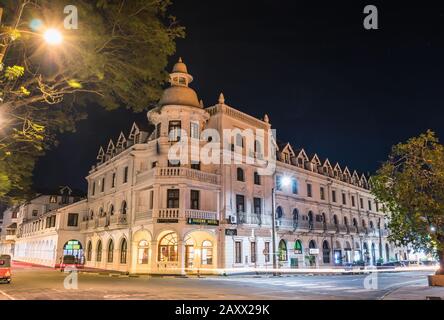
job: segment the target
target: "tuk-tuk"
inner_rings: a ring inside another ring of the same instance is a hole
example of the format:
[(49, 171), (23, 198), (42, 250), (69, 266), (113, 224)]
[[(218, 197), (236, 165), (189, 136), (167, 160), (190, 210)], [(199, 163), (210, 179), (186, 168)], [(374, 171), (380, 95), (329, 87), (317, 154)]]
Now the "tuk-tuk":
[(9, 255), (0, 255), (0, 281), (4, 281), (8, 283), (8, 285), (11, 281), (11, 256)]
[(65, 255), (62, 257), (62, 261), (59, 267), (60, 267), (60, 271), (62, 272), (66, 269), (71, 270), (69, 269), (74, 269), (74, 270), (83, 268), (83, 266), (77, 257), (76, 257), (72, 255)]

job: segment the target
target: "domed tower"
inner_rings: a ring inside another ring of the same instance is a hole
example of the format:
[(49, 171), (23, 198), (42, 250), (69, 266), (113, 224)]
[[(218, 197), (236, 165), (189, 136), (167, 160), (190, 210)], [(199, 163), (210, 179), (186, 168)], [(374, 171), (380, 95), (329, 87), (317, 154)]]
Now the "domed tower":
[(179, 60), (174, 66), (171, 74), (170, 75), (170, 87), (164, 90), (162, 97), (159, 102), (159, 106), (162, 107), (168, 105), (175, 105), (188, 106), (200, 108), (201, 107), (196, 93), (193, 89), (188, 86), (193, 81), (193, 77), (188, 73), (187, 66), (183, 63), (180, 57)]
[(172, 72), (170, 74), (170, 86), (165, 89), (159, 102), (158, 107), (148, 112), (148, 119), (156, 128), (155, 137), (160, 140), (160, 144), (166, 143), (166, 148), (172, 142), (180, 141), (180, 137), (177, 136), (179, 131), (183, 134), (186, 133), (188, 137), (198, 138), (205, 126), (206, 122), (209, 118), (209, 114), (204, 108), (203, 103), (200, 102), (196, 93), (189, 85), (193, 80), (193, 76), (188, 73), (187, 67), (180, 57), (178, 62), (174, 65)]

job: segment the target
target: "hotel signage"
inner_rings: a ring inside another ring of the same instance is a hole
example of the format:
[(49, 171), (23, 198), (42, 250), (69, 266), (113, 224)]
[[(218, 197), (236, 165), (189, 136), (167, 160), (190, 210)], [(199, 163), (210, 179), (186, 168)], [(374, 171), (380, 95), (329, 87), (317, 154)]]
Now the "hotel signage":
[(215, 226), (219, 226), (219, 222), (218, 220), (208, 219), (192, 218), (188, 218), (187, 220), (187, 224), (196, 225), (204, 225)]
[(173, 223), (177, 223), (180, 221), (177, 219), (157, 219), (157, 223), (162, 223), (166, 224)]

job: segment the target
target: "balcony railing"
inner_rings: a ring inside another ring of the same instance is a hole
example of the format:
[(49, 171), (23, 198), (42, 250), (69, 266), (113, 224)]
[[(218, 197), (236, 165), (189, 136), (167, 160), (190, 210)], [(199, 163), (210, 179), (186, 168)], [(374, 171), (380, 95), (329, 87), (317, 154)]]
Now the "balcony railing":
[(162, 167), (158, 168), (155, 168), (155, 177), (169, 177), (180, 178), (180, 177), (209, 183), (214, 184), (219, 184), (220, 182), (219, 175), (192, 169), (183, 167)]
[(179, 219), (180, 215), (180, 209), (176, 208), (172, 208), (174, 209), (161, 209), (157, 210), (156, 218), (167, 219)]
[(341, 224), (338, 225), (339, 233), (343, 234), (347, 234), (348, 233), (348, 229), (347, 225)]
[(212, 220), (217, 220), (217, 214), (216, 212), (200, 210), (188, 209), (186, 209), (185, 212), (185, 218), (205, 219)]
[(237, 215), (238, 220), (238, 224), (249, 224), (262, 225), (266, 225), (271, 227), (271, 222), (272, 218), (271, 215), (260, 214), (239, 212)]
[(367, 229), (364, 227), (358, 227), (358, 234), (363, 235), (365, 235), (367, 233)]

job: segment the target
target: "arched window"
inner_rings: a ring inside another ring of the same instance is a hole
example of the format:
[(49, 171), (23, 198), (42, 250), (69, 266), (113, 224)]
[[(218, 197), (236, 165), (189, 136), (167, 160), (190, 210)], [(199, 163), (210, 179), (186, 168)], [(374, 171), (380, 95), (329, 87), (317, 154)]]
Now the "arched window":
[(87, 261), (91, 261), (92, 257), (92, 245), (91, 241), (89, 241), (87, 247)]
[(348, 221), (347, 217), (344, 217), (344, 225), (347, 226), (348, 226)]
[(310, 211), (308, 213), (308, 220), (311, 225), (313, 222), (313, 213), (314, 212)]
[(241, 182), (245, 181), (244, 170), (241, 168), (237, 168), (237, 181), (243, 181)]
[(113, 216), (114, 214), (114, 207), (111, 203), (109, 210), (110, 216)]
[(333, 221), (335, 225), (338, 225), (338, 220), (337, 215), (334, 215), (333, 217)]
[(276, 217), (277, 219), (281, 219), (283, 216), (283, 211), (282, 207), (278, 206), (276, 210)]
[(114, 250), (114, 244), (112, 239), (110, 240), (109, 241), (108, 246), (107, 261), (108, 263), (112, 263), (113, 262)]
[(92, 209), (90, 212), (90, 218), (91, 220), (94, 219), (94, 212)]
[(371, 221), (369, 222), (370, 228), (371, 229), (375, 228), (374, 227), (374, 225), (373, 221)]
[(121, 212), (124, 216), (127, 212), (127, 205), (126, 201), (123, 201), (122, 204), (121, 208)]
[(104, 215), (104, 211), (103, 207), (100, 207), (99, 212), (99, 217), (103, 217)]
[(366, 223), (364, 219), (362, 221), (362, 227), (365, 228), (366, 228)]
[(295, 242), (294, 249), (294, 253), (297, 254), (303, 254), (303, 250), (302, 243), (300, 240), (296, 240)]
[(295, 208), (293, 211), (293, 219), (294, 221), (298, 221), (299, 219), (299, 213), (297, 209)]
[(286, 242), (283, 240), (282, 239), (279, 243), (278, 249), (278, 253), (279, 261), (287, 261), (287, 249)]
[(324, 213), (322, 213), (322, 221), (325, 225), (327, 223), (326, 214)]
[(141, 240), (138, 244), (138, 264), (148, 264), (149, 260), (149, 242), (146, 240)]
[(205, 240), (202, 245), (201, 264), (204, 265), (212, 265), (213, 263), (213, 246), (211, 241)]
[(329, 245), (327, 240), (326, 239), (323, 243), (323, 263), (327, 264), (330, 263), (330, 250)]
[(97, 245), (96, 260), (98, 262), (100, 262), (102, 259), (102, 242), (103, 241), (99, 240)]
[(123, 238), (121, 242), (120, 249), (120, 263), (122, 264), (126, 264), (127, 260), (127, 242), (125, 238)]
[(356, 218), (353, 218), (353, 226), (357, 227), (358, 226), (357, 223), (358, 225)]
[(177, 234), (173, 232), (164, 236), (159, 242), (159, 247), (158, 260), (164, 262), (177, 262), (178, 258), (177, 253)]

